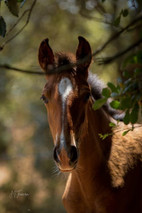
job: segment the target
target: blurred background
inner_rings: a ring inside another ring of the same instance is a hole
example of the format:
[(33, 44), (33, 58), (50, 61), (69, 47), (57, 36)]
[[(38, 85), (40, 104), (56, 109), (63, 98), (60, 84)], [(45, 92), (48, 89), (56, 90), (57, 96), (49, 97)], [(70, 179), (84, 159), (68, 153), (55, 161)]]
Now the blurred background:
[[(41, 213), (65, 213), (61, 200), (67, 178), (64, 174), (60, 174), (54, 164), (52, 156), (53, 146), (52, 138), (50, 132), (45, 108), (40, 98), (44, 86), (46, 82), (45, 78), (41, 75), (27, 74), (0, 68), (0, 213), (24, 213), (28, 212)], [(136, 17), (141, 12), (142, 0), (58, 0), (37, 0), (32, 11), (28, 24), (22, 32), (9, 42), (7, 42), (26, 22), (28, 14), (24, 16), (14, 28), (9, 32), (12, 26), (16, 23), (19, 18), (15, 16), (11, 14), (8, 8), (2, 0), (0, 12), (6, 23), (7, 33), (5, 37), (0, 39), (0, 45), (5, 44), (3, 49), (0, 53), (0, 63), (35, 71), (40, 71), (37, 57), (39, 45), (42, 40), (48, 37), (51, 46), (55, 52), (59, 51), (75, 53), (78, 43), (78, 36), (80, 35), (84, 37), (89, 41), (94, 52), (108, 40), (112, 34), (116, 33), (122, 29)], [(138, 28), (131, 29), (120, 36), (115, 41), (110, 43), (106, 49), (99, 54), (99, 57), (111, 56), (127, 47), (142, 35), (141, 24)], [(106, 82), (110, 81), (115, 83), (117, 78), (121, 76), (122, 57), (107, 65), (97, 65), (95, 58), (91, 66), (91, 71), (97, 74)], [(33, 0), (23, 1), (23, 5), (19, 11), (19, 17), (28, 9), (32, 6)]]

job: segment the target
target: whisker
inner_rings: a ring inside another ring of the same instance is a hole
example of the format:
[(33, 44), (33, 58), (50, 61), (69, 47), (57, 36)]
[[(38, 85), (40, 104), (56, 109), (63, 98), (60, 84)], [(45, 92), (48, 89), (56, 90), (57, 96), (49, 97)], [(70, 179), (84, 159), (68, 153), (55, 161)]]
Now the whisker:
[(52, 173), (51, 171), (52, 176), (59, 176), (61, 173), (59, 169), (56, 165), (54, 165), (53, 169)]

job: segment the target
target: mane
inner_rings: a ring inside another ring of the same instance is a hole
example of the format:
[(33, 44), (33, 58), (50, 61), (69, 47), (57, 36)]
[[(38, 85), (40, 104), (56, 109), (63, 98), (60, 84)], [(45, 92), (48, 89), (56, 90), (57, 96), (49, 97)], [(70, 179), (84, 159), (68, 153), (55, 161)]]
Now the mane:
[(66, 53), (58, 52), (56, 53), (55, 54), (55, 63), (57, 67), (60, 67), (65, 66), (65, 69), (63, 69), (59, 72), (62, 73), (68, 71), (73, 71), (72, 63), (73, 65), (76, 61), (76, 60), (75, 56), (71, 53)]

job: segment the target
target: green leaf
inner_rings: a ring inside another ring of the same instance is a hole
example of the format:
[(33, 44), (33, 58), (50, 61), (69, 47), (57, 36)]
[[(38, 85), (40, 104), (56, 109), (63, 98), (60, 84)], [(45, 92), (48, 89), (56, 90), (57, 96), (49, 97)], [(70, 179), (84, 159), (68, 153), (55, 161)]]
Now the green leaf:
[(0, 18), (0, 36), (5, 37), (6, 31), (6, 25), (5, 21), (1, 15)]
[(125, 122), (123, 123), (127, 125), (130, 121), (130, 117), (129, 110), (127, 110), (123, 121)]
[(108, 81), (107, 85), (111, 90), (112, 92), (117, 93), (118, 93), (118, 89), (117, 88), (113, 83), (109, 82)]
[(131, 97), (127, 97), (122, 99), (121, 100), (121, 108), (122, 110), (129, 109), (132, 107)]
[(124, 131), (122, 134), (122, 136), (124, 136), (130, 131), (132, 130), (131, 129)]
[(142, 64), (142, 51), (140, 51), (136, 53), (137, 57), (137, 63), (138, 63)]
[(120, 109), (120, 102), (116, 100), (115, 100), (111, 102), (110, 105), (112, 108), (116, 109)]
[(142, 75), (142, 68), (136, 68), (134, 71), (134, 76), (137, 77)]
[(94, 104), (93, 105), (93, 109), (96, 110), (100, 108), (106, 103), (107, 99), (108, 98), (104, 98), (96, 100)]
[[(136, 53), (129, 56), (124, 60), (123, 64), (123, 68), (127, 68), (128, 65), (133, 64), (139, 63), (142, 64), (142, 50), (141, 50), (137, 52)], [(132, 75), (131, 72), (129, 72), (130, 76)]]
[(137, 103), (133, 106), (135, 107), (133, 108), (131, 113), (130, 116), (130, 122), (133, 124), (137, 122), (138, 118), (139, 109), (139, 105)]
[(107, 137), (112, 135), (112, 133), (101, 134), (100, 132), (99, 137), (103, 140), (107, 138)]
[(116, 124), (112, 122), (110, 122), (109, 125), (111, 127), (116, 127)]
[(122, 74), (123, 76), (123, 77), (127, 78), (127, 79), (131, 77), (131, 73), (127, 70), (124, 70)]
[(124, 9), (122, 12), (123, 17), (127, 17), (129, 13), (128, 9)]
[(119, 16), (114, 20), (113, 25), (116, 27), (118, 27), (120, 23), (121, 17), (122, 16)]
[(109, 89), (108, 88), (104, 88), (102, 91), (102, 95), (107, 98), (109, 98), (111, 93)]
[(18, 5), (17, 0), (6, 0), (5, 2), (8, 7), (10, 12), (14, 15), (18, 17), (19, 12), (19, 8)]

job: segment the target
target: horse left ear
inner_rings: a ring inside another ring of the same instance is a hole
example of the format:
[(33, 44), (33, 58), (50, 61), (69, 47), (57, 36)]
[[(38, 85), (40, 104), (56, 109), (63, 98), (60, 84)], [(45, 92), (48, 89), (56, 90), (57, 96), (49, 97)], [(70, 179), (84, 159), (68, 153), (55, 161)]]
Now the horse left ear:
[(50, 46), (49, 47), (49, 42), (48, 38), (44, 40), (43, 40), (40, 45), (39, 50), (38, 56), (39, 62), (40, 65), (42, 69), (46, 72), (51, 69), (53, 69), (54, 65), (54, 55), (52, 50)]
[(92, 58), (92, 53), (90, 45), (88, 41), (84, 38), (80, 36), (78, 38), (79, 42), (78, 47), (76, 53), (76, 57), (78, 65), (77, 66), (77, 71), (82, 72), (83, 72), (84, 75), (88, 76), (88, 68), (91, 62)]

